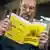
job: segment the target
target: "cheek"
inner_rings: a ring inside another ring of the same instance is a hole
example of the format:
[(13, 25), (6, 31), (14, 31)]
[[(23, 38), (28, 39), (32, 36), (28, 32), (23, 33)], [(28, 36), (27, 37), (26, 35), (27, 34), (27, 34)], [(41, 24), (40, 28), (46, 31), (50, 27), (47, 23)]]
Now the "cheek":
[(26, 11), (27, 10), (23, 9), (22, 8), (21, 13), (26, 13)]
[(27, 14), (31, 15), (35, 12), (33, 10), (29, 10), (31, 11)]
[(26, 11), (26, 9), (22, 7), (21, 9), (22, 13), (24, 11)]
[(32, 13), (35, 13), (35, 10), (31, 10)]
[(30, 13), (34, 13), (35, 11), (30, 9)]

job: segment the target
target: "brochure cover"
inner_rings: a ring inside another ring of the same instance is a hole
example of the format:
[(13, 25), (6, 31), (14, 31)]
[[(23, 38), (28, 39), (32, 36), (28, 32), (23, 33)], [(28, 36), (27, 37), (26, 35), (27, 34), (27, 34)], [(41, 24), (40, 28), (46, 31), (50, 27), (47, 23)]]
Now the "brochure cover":
[(40, 38), (40, 33), (45, 30), (45, 27), (43, 25), (39, 24), (32, 24), (28, 21), (19, 16), (17, 16), (17, 15), (12, 13), (11, 16), (10, 20), (11, 24), (12, 24), (10, 30), (9, 28), (9, 32), (8, 30), (5, 34), (6, 37), (10, 38), (10, 39), (15, 41), (16, 42), (21, 43), (19, 44), (29, 43), (36, 46), (40, 43), (38, 43), (39, 36)]

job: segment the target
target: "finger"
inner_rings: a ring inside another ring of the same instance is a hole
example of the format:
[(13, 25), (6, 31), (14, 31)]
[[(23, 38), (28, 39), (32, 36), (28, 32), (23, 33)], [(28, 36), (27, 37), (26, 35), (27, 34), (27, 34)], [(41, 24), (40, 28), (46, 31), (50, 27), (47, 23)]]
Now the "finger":
[(1, 24), (8, 25), (10, 24), (9, 20), (4, 20), (6, 21), (2, 21)]
[(48, 35), (44, 35), (44, 34), (39, 37), (47, 37), (48, 39)]
[(42, 37), (46, 39), (48, 39), (48, 35), (41, 35), (40, 38)]
[(40, 40), (48, 40), (48, 38), (41, 37)]
[(44, 34), (48, 35), (48, 31), (45, 31), (40, 34)]
[(44, 41), (40, 40), (39, 42), (44, 44), (44, 43), (48, 42), (46, 41), (42, 40)]
[(1, 31), (2, 33), (6, 31), (8, 29), (2, 28), (1, 27)]
[(7, 22), (10, 23), (10, 20), (7, 18), (3, 20), (3, 22)]
[(9, 26), (8, 24), (7, 24), (2, 24), (2, 28), (6, 29), (7, 31)]

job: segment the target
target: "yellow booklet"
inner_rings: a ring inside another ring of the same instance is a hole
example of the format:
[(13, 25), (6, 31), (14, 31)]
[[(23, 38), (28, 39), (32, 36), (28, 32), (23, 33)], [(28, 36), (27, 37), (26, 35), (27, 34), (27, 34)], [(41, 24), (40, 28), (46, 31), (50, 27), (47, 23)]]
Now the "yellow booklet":
[(31, 44), (35, 46), (38, 46), (39, 44), (38, 40), (40, 36), (40, 33), (45, 30), (45, 27), (39, 24), (32, 24), (28, 21), (25, 20), (21, 17), (17, 16), (17, 15), (12, 13), (11, 16), (10, 21), (12, 25), (11, 24), (11, 29), (5, 33), (5, 36), (11, 39), (11, 40), (15, 40), (14, 41), (19, 43), (22, 44), (27, 43)]

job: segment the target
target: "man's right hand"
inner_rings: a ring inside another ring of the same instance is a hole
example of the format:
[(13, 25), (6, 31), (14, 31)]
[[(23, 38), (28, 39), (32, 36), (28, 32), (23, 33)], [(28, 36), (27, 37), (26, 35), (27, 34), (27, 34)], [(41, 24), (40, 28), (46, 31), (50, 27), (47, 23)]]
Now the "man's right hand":
[(5, 32), (9, 30), (10, 26), (10, 22), (8, 18), (5, 19), (0, 21), (0, 35), (1, 37), (4, 33)]

